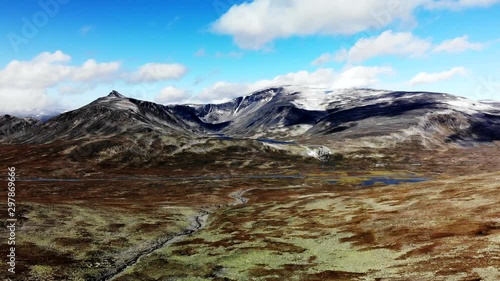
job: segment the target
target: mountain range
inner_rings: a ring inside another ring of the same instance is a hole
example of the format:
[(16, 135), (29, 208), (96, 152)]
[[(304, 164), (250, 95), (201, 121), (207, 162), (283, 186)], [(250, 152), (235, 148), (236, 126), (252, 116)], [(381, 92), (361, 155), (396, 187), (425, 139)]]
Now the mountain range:
[(474, 101), (448, 94), (427, 92), (408, 92), (365, 89), (325, 89), (296, 86), (284, 86), (265, 89), (220, 104), (184, 105), (163, 105), (126, 97), (115, 91), (81, 108), (57, 115), (44, 122), (31, 118), (22, 118), (6, 115), (0, 118), (0, 141), (4, 143), (46, 143), (58, 140), (70, 140), (124, 136), (140, 136), (149, 135), (176, 137), (191, 139), (212, 137), (230, 139), (252, 139), (321, 144), (325, 142), (367, 141), (389, 143), (411, 140), (426, 144), (430, 142), (455, 143), (486, 142), (500, 140), (500, 103), (492, 101)]

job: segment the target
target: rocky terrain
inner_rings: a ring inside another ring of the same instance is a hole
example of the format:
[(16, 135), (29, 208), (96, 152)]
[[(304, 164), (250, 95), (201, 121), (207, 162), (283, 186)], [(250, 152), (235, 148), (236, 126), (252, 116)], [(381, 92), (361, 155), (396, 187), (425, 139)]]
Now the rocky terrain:
[(115, 91), (81, 108), (58, 115), (44, 122), (5, 116), (0, 121), (0, 141), (7, 144), (45, 144), (62, 142), (61, 146), (68, 154), (79, 158), (91, 156), (105, 162), (110, 159), (133, 164), (165, 162), (167, 158), (185, 153), (204, 154), (216, 153), (221, 150), (234, 149), (244, 151), (277, 152), (325, 160), (331, 159), (335, 153), (351, 153), (368, 148), (380, 149), (409, 146), (425, 149), (445, 149), (451, 146), (467, 147), (500, 140), (500, 108), (498, 103), (473, 101), (447, 94), (423, 92), (398, 92), (364, 89), (337, 90), (317, 89), (307, 87), (286, 86), (266, 89), (220, 104), (192, 105), (171, 105), (167, 106), (126, 97)]
[[(286, 86), (285, 87), (265, 89), (221, 104), (191, 105), (172, 105), (166, 106), (126, 97), (115, 91), (79, 109), (58, 115), (43, 123), (38, 122), (28, 127), (24, 125), (21, 135), (17, 133), (10, 135), (5, 133), (1, 136), (4, 142), (44, 143), (56, 140), (81, 138), (95, 136), (99, 137), (126, 134), (132, 135), (146, 133), (184, 136), (194, 138), (215, 135), (223, 135), (229, 138), (268, 138), (276, 140), (301, 141), (321, 138), (329, 141), (351, 139), (388, 137), (404, 139), (423, 135), (429, 137), (437, 135), (447, 142), (466, 141), (491, 141), (500, 139), (500, 108), (497, 103), (473, 101), (447, 94), (423, 92), (395, 92), (365, 89), (333, 90)], [(2, 127), (15, 127), (16, 120), (4, 117), (1, 121)]]
[(41, 125), (41, 121), (34, 118), (20, 118), (13, 116), (9, 115), (5, 115), (0, 117), (0, 139), (15, 139), (23, 136)]
[(263, 90), (244, 97), (238, 98), (223, 104), (214, 105), (190, 106), (196, 109), (196, 113), (203, 121), (219, 124), (230, 123), (220, 132), (233, 136), (303, 139), (325, 136), (334, 140), (384, 136), (395, 134), (402, 136), (408, 136), (448, 130), (449, 135), (444, 135), (451, 140), (495, 140), (499, 138), (498, 132), (500, 109), (496, 103), (476, 102), (447, 94), (423, 92), (395, 92), (365, 89), (349, 90), (338, 90), (316, 89), (304, 87), (284, 87)]
[[(126, 97), (115, 91), (81, 108), (55, 116), (43, 122), (34, 119), (5, 116), (0, 118), (0, 159), (17, 170), (17, 273), (13, 280), (332, 280), (500, 280), (499, 218), (500, 106), (494, 101), (477, 102), (446, 94), (417, 92), (394, 92), (364, 89), (331, 90), (287, 86), (259, 91), (222, 104), (166, 106)], [(7, 237), (7, 228), (1, 227), (0, 235)], [(5, 240), (0, 242), (0, 248), (8, 249)], [(8, 214), (2, 213), (0, 220), (5, 221)], [(3, 176), (0, 184), (8, 185)]]

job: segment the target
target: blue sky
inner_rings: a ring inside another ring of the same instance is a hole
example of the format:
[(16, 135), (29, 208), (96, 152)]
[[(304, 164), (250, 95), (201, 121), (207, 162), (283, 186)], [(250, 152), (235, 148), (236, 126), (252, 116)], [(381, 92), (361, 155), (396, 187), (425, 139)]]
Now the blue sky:
[(56, 109), (65, 110), (79, 107), (115, 89), (128, 96), (164, 103), (186, 103), (219, 102), (274, 85), (298, 84), (330, 88), (365, 87), (398, 90), (447, 92), (475, 99), (499, 99), (500, 85), (499, 67), (500, 63), (500, 0), (368, 0), (355, 2), (343, 0), (257, 0), (251, 1), (227, 0), (121, 0), (99, 1), (67, 0), (12, 1), (0, 0), (0, 113), (14, 113)]

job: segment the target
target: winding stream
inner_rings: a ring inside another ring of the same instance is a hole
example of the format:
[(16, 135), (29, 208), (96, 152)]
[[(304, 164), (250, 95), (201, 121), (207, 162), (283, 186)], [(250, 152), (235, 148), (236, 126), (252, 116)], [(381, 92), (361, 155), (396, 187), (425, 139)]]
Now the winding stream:
[[(149, 255), (157, 250), (175, 243), (181, 240), (185, 237), (193, 234), (199, 231), (206, 226), (206, 223), (210, 214), (212, 214), (215, 210), (202, 209), (196, 216), (189, 218), (192, 222), (189, 227), (176, 234), (172, 237), (168, 238), (164, 241), (157, 243), (151, 247), (136, 254), (133, 258), (117, 268), (107, 272), (102, 276), (94, 280), (103, 281), (113, 280), (123, 274), (128, 269), (134, 266), (143, 258)], [(234, 202), (229, 204), (220, 206), (216, 209), (232, 206), (242, 205), (248, 203), (248, 198), (243, 197), (244, 194), (253, 189), (244, 189), (233, 192), (229, 196), (234, 199)]]

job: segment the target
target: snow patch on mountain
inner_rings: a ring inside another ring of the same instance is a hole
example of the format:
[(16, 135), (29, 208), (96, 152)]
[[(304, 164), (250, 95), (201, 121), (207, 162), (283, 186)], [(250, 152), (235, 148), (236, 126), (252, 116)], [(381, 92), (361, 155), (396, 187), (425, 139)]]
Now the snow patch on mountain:
[(130, 110), (134, 112), (138, 112), (139, 110), (139, 108), (133, 103), (127, 100), (118, 100), (113, 102), (112, 106), (117, 109), (122, 110)]
[(458, 98), (454, 100), (447, 100), (446, 103), (452, 108), (458, 111), (459, 111), (470, 114), (474, 114), (480, 112), (486, 112), (491, 111), (496, 109), (492, 105), (474, 101), (463, 98)]
[(130, 101), (130, 99), (129, 99), (115, 91), (113, 91), (106, 97), (97, 100), (96, 103), (105, 106), (109, 108), (126, 111), (130, 110), (131, 111), (135, 113), (139, 113), (139, 109), (137, 105)]
[(313, 111), (325, 111), (332, 108), (356, 102), (365, 98), (370, 97), (378, 96), (389, 93), (391, 91), (364, 89), (335, 89), (323, 88), (301, 87), (284, 87), (285, 91), (289, 93), (296, 93), (290, 97), (292, 97), (291, 103), (301, 109)]

